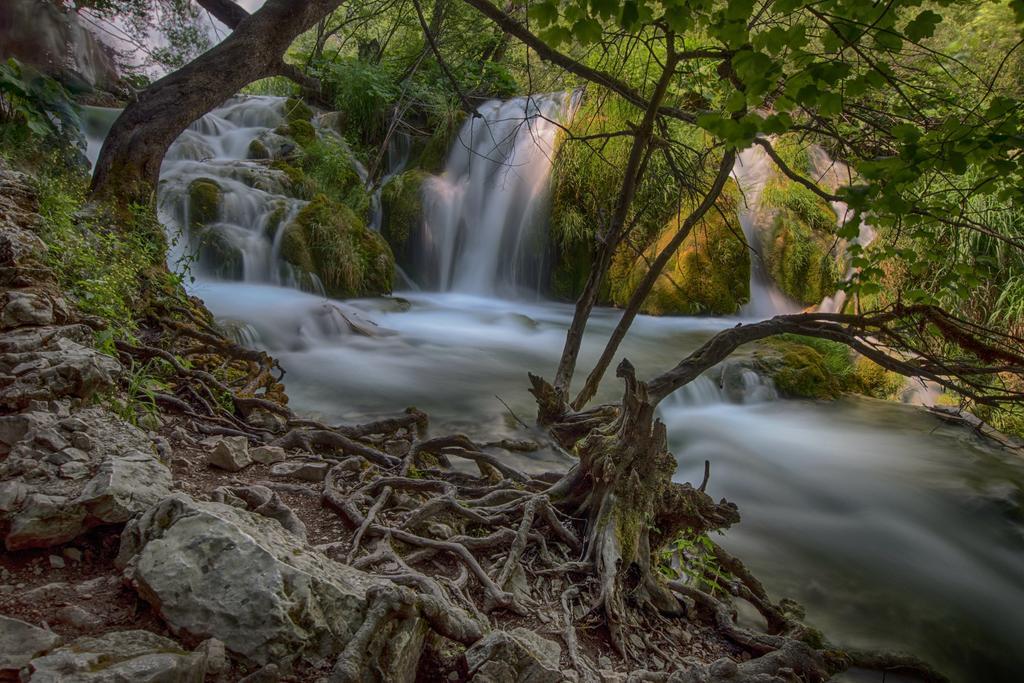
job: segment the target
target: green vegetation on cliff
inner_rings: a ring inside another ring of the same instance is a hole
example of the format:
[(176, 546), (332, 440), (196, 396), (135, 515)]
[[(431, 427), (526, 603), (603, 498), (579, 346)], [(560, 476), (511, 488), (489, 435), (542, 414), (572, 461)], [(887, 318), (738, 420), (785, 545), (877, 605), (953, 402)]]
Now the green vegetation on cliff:
[(772, 353), (768, 361), (775, 386), (783, 396), (795, 398), (834, 399), (845, 393), (855, 393), (887, 400), (898, 400), (905, 385), (904, 378), (851, 351), (847, 345), (816, 338), (788, 334), (778, 336), (765, 343)]
[[(735, 314), (749, 299), (750, 264), (749, 249), (735, 220), (737, 196), (735, 185), (730, 182), (717, 204), (717, 210), (711, 210), (682, 243), (657, 280), (641, 308), (641, 312), (655, 315), (676, 314), (701, 314), (724, 315)], [(663, 227), (659, 236), (642, 254), (631, 259), (629, 253), (621, 253), (610, 274), (612, 302), (618, 306), (625, 306), (638, 283), (649, 270), (648, 264), (664, 249), (677, 232), (689, 209), (685, 208)]]
[(423, 170), (413, 169), (394, 177), (382, 188), (381, 203), (383, 216), (381, 228), (381, 233), (390, 246), (399, 262), (407, 265), (411, 256), (408, 251), (410, 237), (415, 234), (421, 224), (423, 212), (423, 182), (431, 176)]

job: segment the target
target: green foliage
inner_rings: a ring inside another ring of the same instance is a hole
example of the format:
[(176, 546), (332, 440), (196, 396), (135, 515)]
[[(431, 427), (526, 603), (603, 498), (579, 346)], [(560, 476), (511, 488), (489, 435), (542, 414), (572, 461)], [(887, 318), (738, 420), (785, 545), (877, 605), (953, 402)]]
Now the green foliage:
[[(655, 315), (676, 314), (699, 314), (728, 315), (737, 313), (740, 306), (749, 299), (750, 261), (749, 251), (736, 220), (737, 194), (734, 184), (730, 183), (718, 203), (692, 231), (669, 261), (641, 307), (641, 312)], [(618, 259), (609, 276), (612, 301), (619, 306), (626, 305), (640, 280), (649, 270), (648, 265), (672, 240), (691, 207), (685, 206), (664, 227), (660, 235), (644, 253), (631, 259), (627, 252)]]
[(370, 197), (361, 178), (354, 167), (355, 161), (349, 149), (337, 139), (329, 136), (324, 136), (305, 147), (305, 154), (299, 163), (309, 181), (312, 192), (309, 197), (319, 192), (347, 206), (358, 215), (365, 217), (370, 206)]
[(47, 259), (62, 289), (83, 313), (105, 319), (117, 337), (129, 338), (134, 334), (136, 313), (147, 295), (145, 284), (162, 265), (165, 252), (165, 243), (162, 231), (148, 207), (132, 207), (132, 217), (116, 219), (99, 212), (87, 216), (77, 214), (84, 201), (86, 178), (62, 172), (38, 176), (39, 211), (42, 218), (39, 234), (48, 246)]
[(385, 241), (376, 233), (366, 228), (365, 224), (349, 208), (322, 195), (316, 195), (286, 228), (282, 237), (281, 257), (305, 273), (316, 275), (322, 283), (327, 294), (336, 297), (374, 296), (390, 292), (394, 273), (394, 259)]
[(46, 142), (67, 146), (73, 151), (82, 145), (81, 124), (78, 106), (74, 103), (66, 89), (57, 81), (44, 75), (32, 67), (22, 64), (12, 58), (0, 63), (0, 127), (5, 138), (16, 134), (15, 127), (24, 126), (33, 135)]
[(355, 146), (372, 145), (375, 141), (383, 139), (389, 119), (390, 108), (398, 96), (399, 91), (392, 76), (383, 65), (355, 58), (344, 58), (335, 61), (322, 63), (317, 66), (316, 72), (338, 111), (342, 114), (342, 128), (348, 141)]

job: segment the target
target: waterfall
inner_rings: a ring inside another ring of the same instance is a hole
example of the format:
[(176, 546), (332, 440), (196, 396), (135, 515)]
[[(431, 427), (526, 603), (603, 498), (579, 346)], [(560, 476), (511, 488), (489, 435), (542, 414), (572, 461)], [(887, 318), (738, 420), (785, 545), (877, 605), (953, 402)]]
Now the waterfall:
[(760, 198), (763, 189), (774, 170), (774, 165), (762, 147), (754, 145), (739, 153), (733, 169), (733, 176), (740, 188), (742, 195), (738, 218), (751, 252), (750, 287), (750, 301), (741, 308), (740, 314), (746, 317), (766, 318), (782, 313), (797, 312), (801, 307), (786, 296), (774, 283), (766, 271), (761, 249), (761, 241), (757, 226), (759, 220)]
[[(823, 149), (814, 144), (809, 150), (811, 163), (818, 181), (824, 181), (825, 187), (840, 187), (852, 183), (853, 175), (848, 166), (842, 162), (831, 159)], [(826, 298), (818, 306), (820, 312), (836, 313), (841, 311), (846, 301), (846, 292), (841, 290)], [(851, 243), (866, 247), (872, 242), (875, 236), (874, 228), (862, 220), (859, 226), (858, 234)], [(837, 216), (837, 227), (842, 228), (852, 217), (849, 208), (843, 201), (829, 202)], [(857, 270), (851, 266), (844, 272), (844, 280), (849, 280)]]
[(421, 230), (419, 275), (425, 285), (434, 289), (489, 295), (539, 291), (548, 265), (545, 220), (552, 163), (560, 122), (570, 118), (577, 99), (572, 92), (489, 101), (478, 109), (478, 116), (468, 118), (451, 148), (444, 173), (424, 183), (424, 214)]

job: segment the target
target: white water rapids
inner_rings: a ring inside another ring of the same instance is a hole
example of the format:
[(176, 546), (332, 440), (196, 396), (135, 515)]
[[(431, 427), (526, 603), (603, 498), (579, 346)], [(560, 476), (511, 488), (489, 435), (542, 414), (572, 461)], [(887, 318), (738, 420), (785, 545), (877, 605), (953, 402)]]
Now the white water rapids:
[[(958, 681), (1016, 682), (1024, 662), (1024, 463), (967, 432), (941, 424), (915, 407), (854, 398), (829, 403), (774, 400), (772, 388), (738, 365), (692, 383), (661, 406), (682, 480), (699, 481), (704, 459), (711, 460), (710, 494), (737, 502), (744, 521), (719, 539), (763, 579), (774, 597), (791, 596), (807, 607), (809, 621), (841, 645), (907, 649), (930, 660)], [(543, 219), (531, 210), (530, 197), (542, 202), (547, 187), (546, 153), (533, 158), (544, 177), (517, 172), (498, 184), (482, 162), (437, 179), (463, 198), (452, 203), (463, 218), (429, 226), (453, 248), (448, 259), (436, 259), (440, 293), (399, 293), (399, 297), (333, 302), (274, 281), (273, 240), (263, 230), (264, 203), (280, 201), (274, 191), (229, 183), (222, 228), (252, 250), (242, 282), (200, 276), (192, 291), (248, 343), (271, 351), (282, 363), (293, 408), (329, 420), (357, 420), (414, 405), (428, 412), (437, 431), (457, 429), (489, 440), (524, 434), (497, 396), (525, 421), (534, 413), (525, 372), (552, 375), (572, 311), (566, 304), (494, 296), (527, 287), (535, 271), (523, 267), (519, 247)], [(199, 176), (235, 179), (250, 162), (240, 161), (250, 138), (273, 122), (274, 101), (254, 100), (251, 116), (227, 105), (184, 134), (181, 149), (202, 150), (198, 158), (175, 154), (165, 163), (161, 199), (164, 215), (176, 226), (186, 219), (174, 206), (177, 188)], [(640, 317), (620, 350), (646, 377), (665, 370), (717, 330), (736, 324), (736, 318)], [(597, 310), (586, 335), (579, 372), (586, 373), (618, 318), (616, 310)], [(537, 471), (571, 464), (553, 452), (516, 456), (518, 466)], [(356, 333), (339, 312), (378, 323), (374, 336)], [(598, 400), (615, 400), (621, 390), (613, 377), (602, 386)], [(463, 262), (498, 264), (488, 281)], [(542, 150), (551, 149), (554, 132), (536, 121)], [(532, 155), (518, 134), (509, 147), (518, 155)], [(484, 116), (507, 117), (506, 106), (494, 102)], [(454, 149), (448, 170), (461, 166), (462, 147)]]

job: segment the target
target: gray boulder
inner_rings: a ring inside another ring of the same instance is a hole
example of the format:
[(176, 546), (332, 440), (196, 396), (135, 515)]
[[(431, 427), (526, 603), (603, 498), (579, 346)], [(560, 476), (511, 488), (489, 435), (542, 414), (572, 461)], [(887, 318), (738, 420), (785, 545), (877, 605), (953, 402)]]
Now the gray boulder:
[(479, 683), (558, 683), (563, 680), (560, 670), (561, 647), (558, 643), (544, 638), (529, 630), (521, 627), (508, 631), (493, 631), (468, 649), (465, 654), (471, 681)]
[(22, 327), (0, 336), (0, 407), (16, 410), (27, 408), (33, 400), (50, 400), (56, 398), (88, 399), (100, 391), (113, 387), (116, 379), (122, 371), (120, 364), (113, 358), (82, 344), (83, 333), (90, 334), (88, 328), (80, 325), (63, 327)]
[(42, 629), (22, 621), (0, 615), (0, 680), (11, 678), (17, 679), (18, 672), (33, 659), (60, 645), (62, 640), (60, 636), (48, 630)]
[(282, 462), (272, 466), (269, 473), (272, 477), (281, 478), (293, 478), (313, 482), (323, 482), (330, 467), (330, 463), (321, 460), (307, 459), (294, 459), (286, 462)]
[[(359, 628), (367, 613), (369, 588), (381, 585), (379, 580), (309, 549), (276, 521), (229, 505), (195, 501), (180, 493), (167, 498), (126, 527), (117, 561), (128, 581), (176, 633), (196, 639), (215, 638), (223, 642), (227, 649), (250, 664), (289, 664), (298, 657), (315, 663), (340, 653)], [(373, 637), (369, 646), (375, 661), (380, 662), (384, 681), (413, 681), (425, 629), (419, 616), (386, 623)]]
[(275, 446), (260, 446), (250, 450), (250, 456), (254, 462), (261, 464), (271, 464), (284, 461), (287, 457), (283, 448)]
[[(33, 411), (0, 418), (0, 445), (8, 456), (0, 462), (0, 521), (7, 549), (51, 546), (69, 541), (90, 528), (105, 524), (121, 524), (171, 493), (171, 472), (156, 456), (150, 437), (102, 408), (94, 407), (78, 411), (73, 418), (60, 419), (51, 412)], [(88, 445), (89, 451), (74, 447), (74, 443)]]
[(248, 440), (244, 437), (222, 437), (216, 440), (208, 457), (208, 465), (231, 472), (240, 471), (253, 463), (249, 455), (248, 448)]
[(147, 631), (133, 630), (105, 634), (99, 637), (87, 637), (79, 638), (45, 656), (33, 659), (29, 665), (31, 683), (168, 683), (202, 683), (206, 673), (206, 657), (201, 653), (191, 653), (184, 650), (175, 642)]

